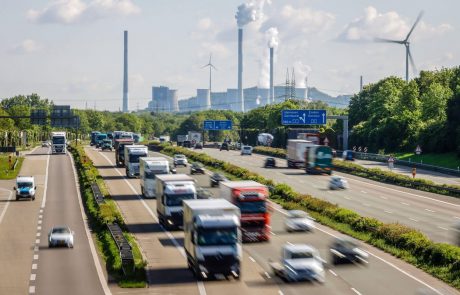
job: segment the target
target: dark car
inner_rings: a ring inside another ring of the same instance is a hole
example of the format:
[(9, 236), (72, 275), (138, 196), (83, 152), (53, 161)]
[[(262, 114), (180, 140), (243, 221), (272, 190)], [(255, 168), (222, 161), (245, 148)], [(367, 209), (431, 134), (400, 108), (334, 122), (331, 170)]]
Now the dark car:
[(216, 172), (210, 178), (210, 186), (212, 187), (219, 186), (220, 182), (224, 181), (228, 181), (228, 180), (225, 176), (221, 174)]
[(108, 150), (112, 151), (112, 146), (113, 148), (112, 141), (113, 140), (108, 139), (104, 139), (101, 146), (101, 150), (103, 151), (107, 149)]
[(271, 157), (267, 157), (265, 160), (264, 165), (265, 168), (274, 167), (276, 167), (276, 162), (275, 158)]
[(336, 238), (333, 242), (330, 248), (331, 253), (332, 257), (332, 264), (337, 264), (343, 262), (362, 262), (367, 263), (368, 253), (363, 250), (359, 248), (358, 244), (353, 240), (349, 238)]
[(197, 173), (201, 174), (205, 174), (205, 171), (203, 165), (201, 163), (195, 162), (196, 163), (192, 163), (191, 167), (190, 174), (197, 174)]
[(212, 193), (208, 190), (201, 187), (198, 187), (196, 190), (197, 195), (197, 199), (208, 199), (212, 198)]
[(220, 147), (220, 151), (225, 150), (229, 151), (229, 146), (227, 142), (224, 142)]
[(186, 148), (191, 148), (191, 141), (187, 140), (183, 142), (183, 147)]
[(344, 161), (354, 161), (355, 159), (355, 155), (354, 151), (350, 150), (345, 150), (344, 152), (343, 150), (342, 157)]
[(203, 145), (199, 142), (195, 144), (194, 148), (197, 149), (203, 149)]

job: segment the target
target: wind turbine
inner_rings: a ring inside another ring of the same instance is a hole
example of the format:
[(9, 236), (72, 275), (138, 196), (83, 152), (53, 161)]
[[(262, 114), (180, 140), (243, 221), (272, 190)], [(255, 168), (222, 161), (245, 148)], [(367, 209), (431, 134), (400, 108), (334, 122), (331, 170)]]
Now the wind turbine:
[(404, 40), (394, 40), (379, 38), (375, 38), (376, 43), (377, 42), (392, 43), (402, 44), (405, 46), (406, 50), (406, 82), (410, 81), (409, 80), (409, 60), (414, 71), (415, 73), (416, 71), (416, 67), (410, 51), (410, 45), (409, 38), (414, 30), (416, 26), (422, 17), (424, 12), (422, 11), (421, 11), (418, 16), (415, 22)]
[(212, 69), (217, 70), (217, 69), (212, 63), (212, 54), (210, 54), (209, 60), (208, 64), (205, 65), (201, 68), (209, 67), (209, 95), (211, 95), (212, 78)]

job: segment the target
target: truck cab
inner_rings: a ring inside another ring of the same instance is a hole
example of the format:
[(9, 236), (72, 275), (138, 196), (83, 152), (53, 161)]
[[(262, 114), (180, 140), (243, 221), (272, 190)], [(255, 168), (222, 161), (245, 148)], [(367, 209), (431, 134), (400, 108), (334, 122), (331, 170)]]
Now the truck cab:
[(166, 158), (160, 157), (141, 157), (140, 160), (140, 165), (139, 176), (142, 195), (146, 198), (155, 198), (156, 194), (156, 176), (162, 174), (170, 174), (169, 162)]
[(133, 140), (131, 139), (123, 139), (117, 138), (119, 139), (115, 139), (114, 147), (115, 151), (115, 158), (116, 166), (119, 167), (123, 167), (125, 162), (124, 157), (124, 147), (128, 145), (133, 145)]
[(18, 176), (16, 180), (16, 186), (13, 188), (16, 192), (16, 200), (18, 200), (21, 198), (28, 198), (32, 200), (35, 200), (35, 196), (36, 188), (35, 181), (33, 176)]
[(105, 133), (100, 133), (96, 135), (96, 148), (98, 148), (102, 147), (103, 141), (108, 138), (107, 134)]
[(148, 155), (148, 149), (146, 146), (142, 145), (126, 145), (124, 148), (124, 158), (126, 171), (126, 175), (128, 178), (135, 177), (139, 175), (139, 164), (140, 160), (138, 160), (142, 157), (147, 157)]
[(183, 200), (184, 224), (184, 248), (186, 253), (188, 266), (194, 273), (197, 278), (202, 279), (210, 278), (214, 276), (221, 275), (225, 277), (232, 276), (236, 279), (240, 279), (240, 267), (242, 255), (240, 224), (240, 211), (236, 206), (225, 200), (221, 199), (207, 199), (203, 200)]

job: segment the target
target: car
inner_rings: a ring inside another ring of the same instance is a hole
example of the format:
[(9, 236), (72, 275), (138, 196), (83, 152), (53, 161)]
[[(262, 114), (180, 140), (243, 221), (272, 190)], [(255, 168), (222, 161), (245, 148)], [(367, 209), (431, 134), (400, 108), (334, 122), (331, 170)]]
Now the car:
[(212, 193), (208, 190), (204, 188), (201, 187), (197, 187), (196, 189), (197, 199), (208, 199), (212, 198)]
[(42, 147), (49, 147), (49, 142), (47, 141), (42, 141), (41, 146)]
[(241, 155), (252, 155), (252, 147), (247, 145), (243, 145), (241, 148)]
[(190, 174), (205, 174), (204, 166), (201, 163), (195, 162), (191, 164), (190, 170)]
[(354, 161), (355, 159), (355, 154), (353, 150), (346, 150), (344, 151), (343, 151), (342, 155), (342, 159), (345, 161)]
[(219, 186), (220, 182), (224, 181), (228, 181), (228, 179), (223, 175), (219, 173), (215, 172), (210, 178), (210, 186), (213, 187)]
[(16, 180), (16, 186), (13, 188), (16, 192), (16, 201), (17, 201), (21, 198), (28, 198), (31, 200), (35, 200), (35, 196), (36, 190), (37, 188), (35, 184), (35, 180), (33, 176), (18, 176)]
[(341, 262), (362, 262), (366, 263), (369, 256), (369, 254), (363, 250), (359, 248), (358, 244), (353, 239), (346, 237), (339, 238), (335, 238), (330, 247), (331, 257), (331, 263), (335, 265)]
[(177, 172), (176, 168), (172, 165), (169, 166), (170, 170), (171, 175), (172, 174), (176, 174)]
[(182, 154), (175, 154), (173, 160), (174, 167), (179, 166), (184, 166), (186, 167), (188, 163), (186, 156)]
[(276, 162), (275, 158), (271, 157), (267, 157), (265, 160), (264, 165), (265, 168), (274, 167), (276, 167)]
[(220, 151), (224, 150), (229, 151), (229, 144), (226, 142), (224, 142), (220, 147)]
[(287, 210), (287, 215), (285, 221), (285, 227), (287, 232), (304, 231), (312, 231), (314, 227), (314, 218), (312, 218), (309, 214), (304, 211), (300, 210), (289, 210), (288, 212)]
[(103, 151), (107, 149), (108, 150), (112, 151), (112, 146), (113, 148), (112, 141), (113, 140), (108, 139), (104, 139), (101, 145), (101, 150)]
[(194, 149), (203, 149), (203, 145), (199, 142), (195, 144)]
[(67, 226), (54, 226), (50, 231), (48, 235), (48, 243), (49, 247), (65, 246), (69, 248), (73, 248), (74, 244), (74, 232), (70, 230), (71, 229)]
[(348, 188), (348, 184), (347, 180), (341, 177), (337, 176), (332, 176), (329, 182), (329, 189), (333, 190), (338, 189), (346, 189)]

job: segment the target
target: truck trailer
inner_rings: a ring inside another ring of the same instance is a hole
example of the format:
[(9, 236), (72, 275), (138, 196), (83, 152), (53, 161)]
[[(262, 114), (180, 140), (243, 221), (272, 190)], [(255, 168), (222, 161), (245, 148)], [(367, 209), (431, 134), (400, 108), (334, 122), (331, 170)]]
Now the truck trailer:
[(306, 173), (319, 174), (325, 173), (331, 175), (332, 171), (332, 149), (327, 146), (315, 145), (307, 148), (305, 152), (306, 156), (305, 155), (306, 161)]
[(227, 200), (238, 207), (241, 212), (241, 222), (242, 238), (244, 242), (267, 241), (270, 239), (270, 231), (269, 227), (270, 219), (267, 200), (269, 196), (268, 188), (264, 185), (253, 181), (226, 181), (220, 183), (220, 197)]
[(124, 157), (124, 147), (128, 145), (133, 145), (134, 143), (135, 142), (131, 139), (121, 139), (119, 138), (114, 140), (115, 160), (117, 168), (118, 167), (124, 167), (124, 162), (125, 164)]
[(60, 131), (62, 132), (52, 132), (51, 135), (51, 140), (52, 154), (54, 154), (61, 153), (66, 154), (67, 148), (66, 132)]
[(309, 141), (301, 139), (289, 139), (287, 143), (287, 152), (286, 156), (288, 169), (289, 168), (305, 167), (305, 152), (307, 147), (312, 146), (315, 144), (311, 141)]
[(139, 175), (139, 162), (141, 157), (147, 157), (148, 155), (148, 150), (147, 146), (141, 145), (125, 145), (124, 148), (124, 159), (125, 163), (126, 175), (128, 178), (133, 177), (135, 177)]
[(236, 279), (240, 279), (240, 271), (242, 256), (241, 234), (240, 227), (240, 212), (239, 208), (227, 201), (222, 199), (207, 199), (203, 200), (183, 200), (184, 246), (187, 258), (188, 268), (193, 271), (196, 277), (200, 279), (206, 279), (217, 275), (221, 275), (225, 277), (232, 276)]
[(146, 198), (154, 198), (156, 195), (156, 176), (162, 174), (170, 174), (169, 162), (166, 158), (162, 157), (141, 157), (139, 165), (139, 176), (142, 195)]

